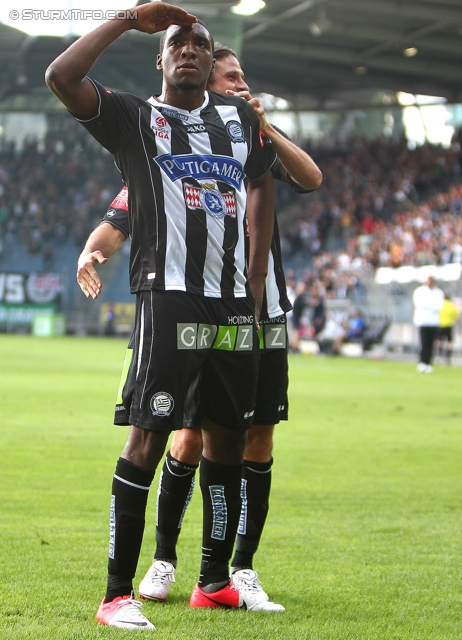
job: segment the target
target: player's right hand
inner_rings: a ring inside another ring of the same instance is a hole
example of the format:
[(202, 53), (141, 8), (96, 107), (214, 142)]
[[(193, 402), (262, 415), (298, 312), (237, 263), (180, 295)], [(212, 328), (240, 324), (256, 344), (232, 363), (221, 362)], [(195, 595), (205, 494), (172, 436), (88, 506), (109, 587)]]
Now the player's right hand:
[(152, 34), (165, 30), (172, 24), (178, 25), (182, 27), (189, 27), (197, 21), (197, 17), (191, 14), (179, 7), (161, 2), (154, 1), (137, 6), (130, 10), (131, 13), (136, 13), (137, 17), (130, 20), (132, 28), (145, 33)]
[(95, 299), (100, 295), (102, 287), (102, 283), (98, 273), (94, 267), (97, 264), (104, 264), (107, 262), (107, 258), (99, 251), (94, 251), (94, 252), (83, 254), (79, 257), (76, 278), (81, 289), (87, 298)]

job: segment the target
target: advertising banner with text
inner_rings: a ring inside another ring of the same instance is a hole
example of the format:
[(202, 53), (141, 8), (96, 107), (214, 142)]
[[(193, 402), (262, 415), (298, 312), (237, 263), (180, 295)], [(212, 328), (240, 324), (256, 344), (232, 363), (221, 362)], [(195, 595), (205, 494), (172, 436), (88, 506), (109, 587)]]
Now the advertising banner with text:
[(0, 272), (0, 325), (14, 326), (19, 325), (32, 325), (35, 315), (52, 315), (60, 311), (63, 288), (63, 282), (60, 274), (50, 272), (42, 274), (38, 273)]

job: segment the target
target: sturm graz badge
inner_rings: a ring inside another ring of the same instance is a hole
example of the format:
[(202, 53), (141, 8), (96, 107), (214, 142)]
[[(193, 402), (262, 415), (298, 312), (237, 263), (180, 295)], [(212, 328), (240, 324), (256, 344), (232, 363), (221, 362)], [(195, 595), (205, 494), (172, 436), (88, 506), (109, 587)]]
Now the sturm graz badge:
[(245, 142), (243, 128), (241, 124), (237, 121), (231, 120), (226, 124), (226, 128), (229, 136), (232, 142), (236, 143)]
[(151, 410), (154, 416), (169, 416), (173, 409), (174, 405), (174, 401), (171, 395), (166, 392), (157, 392), (151, 399), (150, 404)]
[(202, 208), (214, 218), (223, 218), (227, 211), (226, 204), (221, 192), (216, 189), (201, 188), (199, 196)]

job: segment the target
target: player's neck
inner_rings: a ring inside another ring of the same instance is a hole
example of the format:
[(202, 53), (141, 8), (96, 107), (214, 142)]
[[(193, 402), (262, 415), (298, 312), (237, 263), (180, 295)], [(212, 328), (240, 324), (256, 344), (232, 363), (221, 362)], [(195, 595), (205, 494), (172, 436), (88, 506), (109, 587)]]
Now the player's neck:
[(205, 91), (205, 87), (195, 88), (181, 88), (164, 86), (161, 94), (157, 99), (158, 101), (177, 108), (187, 111), (192, 111), (201, 107), (204, 101)]

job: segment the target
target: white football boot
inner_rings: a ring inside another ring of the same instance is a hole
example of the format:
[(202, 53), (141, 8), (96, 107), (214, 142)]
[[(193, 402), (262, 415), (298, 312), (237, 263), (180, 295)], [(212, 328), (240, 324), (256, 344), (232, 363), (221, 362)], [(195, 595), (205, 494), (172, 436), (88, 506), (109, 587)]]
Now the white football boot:
[(141, 599), (160, 601), (162, 602), (166, 600), (168, 595), (171, 584), (175, 582), (175, 568), (173, 564), (167, 561), (159, 560), (155, 560), (140, 583), (139, 588), (139, 595)]
[(243, 605), (247, 610), (255, 612), (263, 611), (268, 612), (284, 612), (285, 608), (282, 605), (269, 601), (269, 597), (262, 587), (258, 579), (258, 574), (254, 571), (250, 569), (242, 569), (235, 572), (231, 575), (232, 584), (238, 589), (243, 602)]

